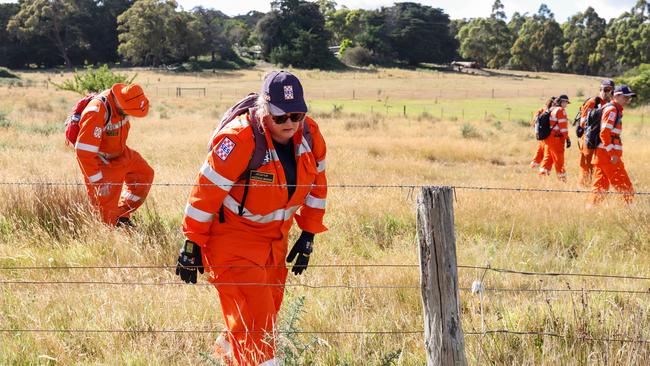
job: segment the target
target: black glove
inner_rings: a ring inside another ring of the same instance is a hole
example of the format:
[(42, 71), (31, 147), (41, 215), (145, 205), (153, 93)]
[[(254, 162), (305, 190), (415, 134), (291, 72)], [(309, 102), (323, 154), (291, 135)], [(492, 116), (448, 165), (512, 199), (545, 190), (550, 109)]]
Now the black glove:
[(177, 262), (176, 271), (176, 275), (179, 275), (184, 282), (196, 284), (197, 280), (197, 269), (202, 275), (204, 272), (204, 268), (202, 262), (202, 258), (200, 246), (190, 240), (186, 240), (180, 250), (180, 253)]
[(303, 231), (298, 239), (295, 243), (288, 255), (286, 259), (287, 262), (293, 262), (294, 258), (298, 257), (297, 258), (291, 270), (295, 275), (299, 275), (307, 268), (309, 261), (309, 257), (312, 252), (313, 241), (314, 239), (314, 234), (309, 232)]
[(566, 148), (570, 148), (571, 146), (571, 141), (572, 140), (568, 139), (566, 141)]

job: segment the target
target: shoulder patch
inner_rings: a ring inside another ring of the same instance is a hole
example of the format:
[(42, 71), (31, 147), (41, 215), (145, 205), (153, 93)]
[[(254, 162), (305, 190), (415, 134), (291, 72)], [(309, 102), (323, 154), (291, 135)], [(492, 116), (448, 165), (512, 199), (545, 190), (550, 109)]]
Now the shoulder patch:
[(613, 121), (616, 119), (616, 112), (612, 111), (613, 112), (610, 112), (608, 116), (608, 120)]
[(226, 137), (225, 137), (215, 149), (215, 153), (221, 160), (225, 161), (234, 149), (236, 145), (230, 138)]

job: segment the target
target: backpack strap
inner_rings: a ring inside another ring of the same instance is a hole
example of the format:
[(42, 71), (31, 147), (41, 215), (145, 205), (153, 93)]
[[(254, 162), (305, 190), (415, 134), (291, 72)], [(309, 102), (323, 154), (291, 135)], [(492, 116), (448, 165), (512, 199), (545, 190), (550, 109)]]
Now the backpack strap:
[[(255, 146), (247, 167), (242, 173), (237, 181), (245, 180), (244, 191), (238, 210), (238, 215), (243, 216), (246, 201), (250, 185), (250, 175), (252, 171), (258, 168), (262, 165), (268, 149), (266, 138), (261, 124), (256, 115), (256, 108), (249, 108), (248, 113), (250, 120), (250, 125)], [(222, 203), (219, 212), (219, 222), (224, 224), (225, 218), (224, 207)]]
[(106, 111), (105, 120), (105, 127), (110, 122), (112, 115), (112, 110), (110, 105), (108, 102), (108, 98), (103, 95), (99, 94), (92, 98), (98, 100), (102, 102), (107, 112)]

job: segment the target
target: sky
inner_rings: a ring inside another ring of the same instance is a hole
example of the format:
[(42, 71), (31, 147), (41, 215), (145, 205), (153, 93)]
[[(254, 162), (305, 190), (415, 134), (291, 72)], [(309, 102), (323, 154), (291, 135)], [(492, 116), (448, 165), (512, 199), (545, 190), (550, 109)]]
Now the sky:
[[(502, 0), (506, 14), (509, 18), (515, 10), (520, 13), (536, 13), (541, 3), (546, 3), (554, 14), (557, 22), (565, 22), (571, 15), (585, 10), (588, 6), (592, 6), (602, 18), (608, 19), (617, 17), (622, 13), (630, 9), (637, 0)], [(441, 8), (453, 19), (479, 17), (487, 17), (490, 13), (493, 0), (410, 0), (422, 4)], [(270, 9), (270, 0), (176, 0), (185, 10), (189, 10), (196, 6), (200, 6), (220, 10), (226, 14), (231, 16), (245, 13), (251, 10), (266, 12)], [(337, 4), (346, 6), (351, 9), (375, 9), (379, 7), (392, 5), (395, 1), (391, 0), (337, 0)], [(14, 0), (0, 0), (0, 3), (18, 2)]]
[[(509, 18), (515, 11), (522, 13), (536, 13), (541, 3), (546, 3), (555, 15), (556, 20), (563, 22), (575, 13), (583, 11), (589, 6), (593, 7), (601, 17), (608, 19), (617, 17), (622, 13), (632, 8), (637, 0), (501, 0), (504, 5), (506, 14)], [(453, 19), (479, 17), (487, 17), (490, 13), (493, 0), (410, 0), (426, 5), (442, 8)], [(239, 1), (227, 0), (177, 0), (179, 4), (187, 10), (199, 5), (220, 10), (230, 16), (246, 13), (250, 10), (256, 10), (264, 12), (270, 10), (270, 0), (243, 0)], [(397, 1), (387, 0), (336, 0), (339, 6), (344, 5), (351, 9), (373, 9), (383, 6), (389, 6)]]

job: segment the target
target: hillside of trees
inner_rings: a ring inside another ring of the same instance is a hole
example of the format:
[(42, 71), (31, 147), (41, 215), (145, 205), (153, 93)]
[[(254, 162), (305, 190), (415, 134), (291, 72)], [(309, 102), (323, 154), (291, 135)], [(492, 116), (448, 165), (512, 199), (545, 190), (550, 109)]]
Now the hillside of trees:
[[(372, 10), (340, 8), (334, 1), (275, 0), (271, 2), (271, 11), (266, 14), (254, 11), (231, 18), (218, 10), (199, 7), (189, 10), (180, 9), (175, 0), (22, 0), (17, 3), (0, 4), (0, 66), (15, 68), (51, 67), (109, 63), (138, 66), (160, 66), (200, 60), (211, 67), (224, 66), (227, 62), (243, 65), (242, 56), (295, 67), (332, 69), (344, 65), (394, 65), (413, 66), (423, 63), (441, 64), (457, 59), (477, 61), (485, 67), (523, 70), (569, 72), (581, 74), (619, 74), (650, 61), (650, 1), (640, 0), (628, 11), (608, 21), (590, 7), (559, 24), (551, 10), (543, 3), (535, 14), (513, 14), (508, 20), (501, 0), (495, 0), (489, 17), (451, 20), (443, 9), (407, 2)], [(336, 57), (330, 46), (341, 46)]]

